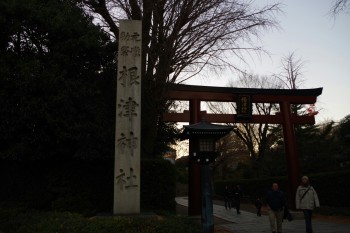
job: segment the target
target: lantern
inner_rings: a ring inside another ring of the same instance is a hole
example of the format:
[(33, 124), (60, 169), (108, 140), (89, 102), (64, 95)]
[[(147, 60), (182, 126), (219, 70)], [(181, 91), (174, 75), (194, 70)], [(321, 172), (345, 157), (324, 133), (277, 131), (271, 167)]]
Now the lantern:
[(202, 199), (202, 210), (201, 212), (202, 232), (209, 233), (214, 233), (213, 213), (212, 190), (212, 180), (211, 169), (209, 164), (214, 162), (216, 158), (219, 154), (215, 150), (215, 144), (217, 140), (226, 135), (233, 129), (233, 126), (229, 126), (212, 124), (206, 122), (203, 120), (200, 122), (192, 125), (184, 126), (184, 130), (182, 134), (182, 139), (188, 139), (194, 144), (194, 149), (189, 158), (202, 165), (201, 166), (201, 197), (197, 197)]

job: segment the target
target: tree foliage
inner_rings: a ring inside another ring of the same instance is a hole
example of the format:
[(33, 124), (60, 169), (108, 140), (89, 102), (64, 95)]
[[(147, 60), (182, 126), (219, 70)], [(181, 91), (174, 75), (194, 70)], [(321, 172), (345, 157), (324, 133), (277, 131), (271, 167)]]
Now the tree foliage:
[(0, 134), (0, 157), (19, 159), (40, 158), (53, 156), (62, 157), (93, 157), (110, 154), (113, 149), (114, 89), (114, 54), (115, 46), (106, 34), (92, 23), (92, 19), (70, 1), (44, 0), (5, 0), (0, 3), (0, 67)]
[(267, 5), (259, 8), (254, 6), (252, 2), (241, 1), (237, 0), (232, 1), (222, 0), (186, 0), (182, 1), (174, 0), (146, 0), (142, 1), (134, 0), (129, 1), (115, 0), (77, 0), (86, 11), (97, 18), (102, 25), (117, 39), (119, 31), (119, 19), (126, 19), (142, 20), (143, 39), (142, 98), (142, 148), (143, 156), (150, 156), (154, 153), (157, 134), (157, 117), (165, 109), (166, 101), (162, 97), (169, 83), (177, 83), (185, 81), (206, 68), (219, 69), (223, 67), (239, 68), (233, 63), (229, 62), (228, 58), (234, 56), (242, 59), (242, 51), (260, 50), (259, 46), (254, 44), (262, 29), (267, 29), (275, 26), (274, 13), (280, 9), (278, 4)]
[(216, 144), (216, 150), (220, 155), (216, 160), (213, 167), (214, 167), (215, 177), (220, 177), (223, 179), (227, 179), (232, 170), (233, 170), (242, 164), (246, 163), (249, 158), (247, 155), (248, 154), (245, 146), (243, 142), (237, 136), (237, 135), (231, 132), (231, 133), (220, 139)]
[[(297, 152), (303, 173), (311, 173), (329, 171), (339, 169), (343, 167), (348, 167), (350, 163), (348, 142), (349, 138), (349, 117), (345, 117), (337, 126), (334, 122), (327, 122), (323, 124), (315, 125), (295, 125), (295, 131), (297, 146)], [(245, 178), (264, 176), (279, 176), (286, 173), (286, 162), (284, 148), (284, 138), (281, 125), (257, 124), (237, 124), (237, 127), (233, 130), (239, 139), (244, 143), (252, 161), (243, 165), (238, 167), (235, 173)], [(298, 89), (303, 81), (303, 75), (304, 63), (301, 59), (296, 57), (295, 53), (292, 53), (282, 59), (282, 69), (278, 74), (267, 77), (262, 77), (252, 74), (244, 74), (237, 82), (233, 83), (234, 86), (263, 88), (283, 88)], [(279, 111), (278, 105), (271, 105), (258, 103), (254, 105), (254, 114), (268, 115)], [(229, 108), (234, 109), (229, 113), (234, 113), (235, 105), (210, 104), (210, 109), (215, 112), (222, 113)], [(292, 105), (293, 112), (302, 115), (308, 114), (306, 105)], [(228, 164), (234, 160), (227, 157), (223, 163)], [(222, 161), (218, 159), (218, 164)], [(223, 165), (217, 164), (218, 167)]]
[(333, 132), (334, 122), (328, 122), (322, 125), (311, 125), (300, 127), (296, 131), (297, 152), (299, 160), (301, 166), (301, 170), (304, 174), (307, 173), (314, 173), (334, 170), (337, 169), (338, 165), (335, 158), (335, 145), (333, 141)]
[[(265, 152), (273, 143), (270, 139), (272, 135), (270, 134), (271, 126), (270, 124), (265, 124), (261, 123), (257, 124), (243, 123), (238, 126), (234, 131), (240, 139), (244, 142), (248, 149), (253, 160), (259, 159), (263, 159)], [(281, 88), (282, 85), (279, 79), (274, 78), (276, 77), (263, 76), (259, 77), (259, 76), (251, 74), (243, 74), (235, 84), (237, 86), (253, 88), (272, 88), (276, 89)], [(262, 115), (271, 115), (275, 113), (279, 108), (277, 104), (273, 103), (254, 103), (253, 114)]]
[(334, 141), (336, 142), (336, 146), (335, 155), (336, 156), (343, 167), (350, 167), (350, 143), (349, 145), (350, 139), (350, 115), (348, 115), (343, 118), (335, 128), (334, 137)]
[(337, 131), (337, 135), (341, 141), (346, 142), (350, 140), (350, 115), (346, 115), (339, 123), (339, 126)]

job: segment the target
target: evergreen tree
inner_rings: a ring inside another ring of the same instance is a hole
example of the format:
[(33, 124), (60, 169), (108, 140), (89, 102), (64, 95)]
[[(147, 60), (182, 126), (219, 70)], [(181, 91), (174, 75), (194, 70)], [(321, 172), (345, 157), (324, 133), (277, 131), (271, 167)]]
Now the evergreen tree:
[(115, 97), (114, 90), (115, 44), (111, 42), (109, 36), (92, 23), (92, 18), (88, 17), (74, 2), (54, 0), (2, 0), (0, 4), (0, 130), (0, 154), (1, 158), (24, 159), (34, 159), (52, 157), (59, 158), (112, 156), (114, 148), (114, 133)]

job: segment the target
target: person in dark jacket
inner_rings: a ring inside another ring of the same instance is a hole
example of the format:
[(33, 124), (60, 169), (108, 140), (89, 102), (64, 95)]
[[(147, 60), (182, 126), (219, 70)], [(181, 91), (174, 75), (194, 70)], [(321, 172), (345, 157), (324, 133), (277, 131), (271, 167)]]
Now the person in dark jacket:
[(227, 185), (225, 186), (224, 195), (225, 209), (227, 210), (228, 208), (231, 209), (232, 202), (231, 199), (232, 193), (232, 189)]
[(242, 191), (239, 185), (236, 185), (235, 189), (234, 187), (234, 191), (233, 196), (236, 209), (237, 214), (241, 214), (240, 209), (240, 205), (241, 199), (243, 195), (242, 196)]
[(281, 233), (282, 231), (282, 225), (284, 209), (286, 201), (284, 193), (280, 190), (279, 191), (279, 187), (277, 183), (273, 183), (272, 185), (272, 189), (267, 193), (266, 198), (266, 202), (268, 209), (269, 218), (271, 229), (273, 233)]
[(254, 204), (256, 208), (256, 210), (257, 216), (261, 216), (261, 209), (263, 204), (261, 198), (259, 197), (255, 200)]

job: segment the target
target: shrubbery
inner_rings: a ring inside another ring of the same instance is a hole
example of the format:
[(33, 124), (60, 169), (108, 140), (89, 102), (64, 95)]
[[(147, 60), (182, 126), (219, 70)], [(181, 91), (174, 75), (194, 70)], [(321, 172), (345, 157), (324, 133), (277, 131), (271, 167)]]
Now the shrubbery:
[(162, 217), (158, 216), (140, 217), (102, 217), (86, 218), (80, 215), (67, 212), (41, 212), (33, 210), (25, 210), (20, 207), (9, 206), (7, 203), (7, 206), (0, 206), (0, 232), (7, 233), (63, 233), (147, 233), (161, 233), (165, 232), (170, 233), (193, 233), (200, 232), (200, 227), (191, 221), (183, 217), (171, 216)]
[[(96, 233), (113, 233), (121, 232), (134, 233), (167, 232), (171, 233), (182, 232), (199, 232), (200, 227), (188, 219), (170, 214), (166, 216), (158, 216), (152, 215), (145, 217), (95, 217), (89, 218), (85, 216), (92, 216), (99, 212), (112, 212), (113, 202), (113, 187), (114, 165), (113, 161), (103, 161), (43, 161), (19, 162), (1, 161), (0, 166), (0, 180), (1, 184), (0, 203), (0, 233)], [(175, 167), (168, 161), (160, 159), (154, 160), (143, 160), (141, 164), (141, 207), (143, 211), (169, 213), (175, 211), (176, 174)]]
[[(350, 193), (350, 186), (346, 185), (350, 179), (350, 170), (345, 170), (343, 171), (327, 173), (313, 174), (309, 175), (312, 185), (316, 189), (322, 206), (330, 206), (339, 207), (343, 206), (350, 207), (350, 201), (349, 197)], [(261, 179), (243, 179), (235, 180), (215, 181), (215, 194), (219, 196), (223, 196), (224, 190), (225, 185), (233, 185), (237, 184), (241, 185), (245, 195), (250, 198), (254, 198), (260, 196), (264, 196), (266, 191), (270, 190), (272, 182), (276, 182), (280, 184), (280, 188), (289, 194), (289, 189), (287, 177), (271, 177), (273, 178)], [(288, 196), (288, 199), (295, 198)]]
[[(1, 186), (0, 201), (7, 202), (20, 202), (31, 208), (42, 210), (67, 211), (80, 213), (89, 216), (93, 215), (100, 212), (112, 212), (113, 203), (114, 173), (114, 162), (111, 158), (110, 160), (88, 161), (73, 160), (67, 161), (0, 161), (0, 182)], [(148, 211), (162, 210), (171, 211), (175, 211), (176, 179), (176, 172), (174, 166), (168, 161), (160, 159), (153, 160), (145, 160), (141, 162), (141, 209)]]
[(176, 188), (176, 171), (175, 166), (166, 160), (160, 159), (151, 159), (149, 160), (142, 160), (141, 169), (141, 201), (142, 209), (153, 210), (161, 210), (174, 211), (176, 203), (175, 204)]
[(288, 183), (287, 182), (287, 178), (285, 177), (273, 177), (275, 178), (255, 179), (236, 179), (220, 181), (215, 181), (214, 184), (215, 195), (219, 196), (223, 196), (224, 192), (224, 189), (226, 185), (230, 186), (235, 185), (240, 185), (242, 189), (244, 197), (245, 197), (252, 200), (256, 198), (257, 197), (264, 197), (267, 191), (271, 189), (271, 185), (273, 182), (277, 182), (282, 190), (286, 191)]

